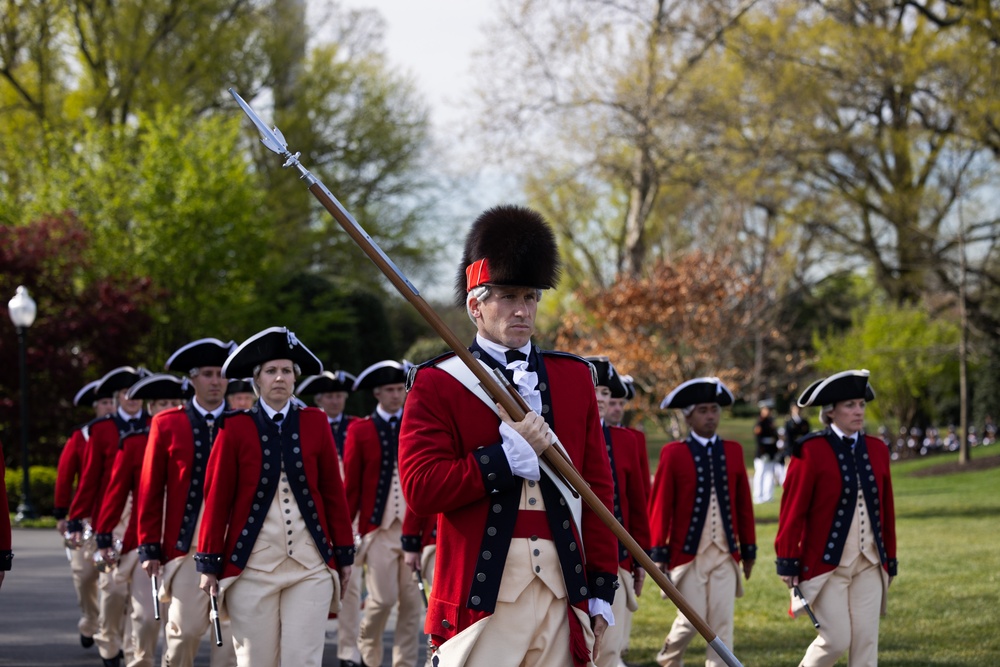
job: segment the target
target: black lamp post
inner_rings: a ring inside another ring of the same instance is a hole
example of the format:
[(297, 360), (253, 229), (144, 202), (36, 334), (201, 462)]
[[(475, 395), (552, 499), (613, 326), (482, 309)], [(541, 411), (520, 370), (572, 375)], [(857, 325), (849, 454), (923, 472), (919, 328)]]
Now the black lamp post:
[(36, 304), (24, 286), (19, 286), (14, 297), (8, 303), (10, 317), (16, 329), (19, 343), (20, 392), (21, 396), (21, 425), (22, 447), (21, 462), (23, 476), (21, 494), (21, 501), (17, 508), (16, 521), (34, 518), (35, 514), (30, 499), (30, 483), (28, 445), (28, 398), (27, 383), (26, 338), (27, 329), (34, 323), (37, 311)]

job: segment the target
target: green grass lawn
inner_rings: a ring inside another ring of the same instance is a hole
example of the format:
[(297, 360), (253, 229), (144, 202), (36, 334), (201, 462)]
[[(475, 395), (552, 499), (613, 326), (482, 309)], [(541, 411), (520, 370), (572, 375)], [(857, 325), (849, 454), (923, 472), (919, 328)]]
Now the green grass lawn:
[[(945, 667), (1000, 665), (1000, 533), (1000, 468), (937, 476), (913, 477), (914, 470), (957, 460), (957, 453), (893, 464), (892, 473), (896, 500), (899, 576), (890, 587), (887, 616), (881, 619), (880, 665), (903, 667), (941, 666)], [(787, 616), (788, 592), (775, 573), (773, 544), (777, 525), (778, 499), (771, 503), (756, 507), (758, 560), (744, 597), (736, 601), (734, 653), (746, 667), (783, 667), (797, 664), (816, 634), (807, 618), (792, 619)], [(654, 658), (676, 614), (673, 604), (661, 598), (654, 583), (649, 579), (634, 620), (628, 661), (630, 665), (656, 666)], [(697, 637), (686, 654), (688, 665), (704, 664), (705, 642)], [(653, 470), (658, 457), (659, 443), (652, 439), (649, 446)], [(1000, 451), (974, 450), (974, 457), (1000, 456)], [(742, 440), (746, 450), (752, 448), (752, 440)]]

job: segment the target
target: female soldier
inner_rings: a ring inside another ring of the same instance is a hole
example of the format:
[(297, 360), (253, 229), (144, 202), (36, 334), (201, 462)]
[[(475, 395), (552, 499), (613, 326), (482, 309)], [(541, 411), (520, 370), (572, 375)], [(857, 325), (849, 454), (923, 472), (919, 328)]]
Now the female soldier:
[(353, 560), (353, 537), (337, 453), (325, 414), (316, 408), (300, 407), (291, 399), (297, 376), (322, 372), (321, 362), (284, 327), (273, 327), (256, 334), (239, 346), (226, 361), (222, 373), (231, 379), (251, 376), (259, 400), (249, 411), (227, 414), (211, 452), (207, 472), (205, 509), (199, 538), (198, 569), (202, 572), (201, 589), (214, 595), (224, 592), (223, 609), (228, 612), (239, 666), (321, 666), (327, 615), (338, 607), (340, 581), (348, 580)]
[(783, 489), (776, 542), (777, 573), (792, 592), (792, 615), (801, 613), (805, 601), (809, 601), (818, 623), (818, 636), (810, 645), (800, 665), (809, 667), (833, 665), (847, 651), (851, 667), (877, 665), (878, 652), (878, 627), (880, 614), (884, 613), (887, 589), (897, 569), (894, 512), (888, 448), (884, 442), (863, 433), (866, 402), (874, 399), (867, 369), (840, 372), (809, 386), (798, 400), (799, 407), (821, 406), (821, 418), (827, 429), (807, 435), (794, 446)]

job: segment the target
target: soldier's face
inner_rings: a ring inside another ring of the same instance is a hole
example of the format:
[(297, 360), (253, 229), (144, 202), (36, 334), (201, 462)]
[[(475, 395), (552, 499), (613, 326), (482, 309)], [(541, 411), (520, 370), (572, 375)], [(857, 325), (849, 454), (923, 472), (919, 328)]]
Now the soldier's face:
[(488, 340), (512, 349), (522, 347), (528, 343), (533, 333), (538, 301), (538, 292), (535, 288), (525, 287), (497, 287), (492, 287), (490, 295), (483, 303), (473, 298), (470, 302), (470, 311), (476, 322), (479, 334)]
[(129, 415), (137, 415), (142, 409), (142, 399), (128, 399), (127, 396), (128, 389), (124, 390), (120, 390), (117, 394), (117, 401), (119, 406)]
[(831, 417), (834, 424), (846, 434), (851, 435), (863, 429), (866, 404), (865, 399), (853, 399), (835, 403), (833, 411), (828, 413)]
[(294, 367), (292, 361), (288, 359), (281, 359), (277, 360), (271, 360), (263, 364), (254, 379), (260, 389), (260, 397), (273, 409), (278, 410), (282, 408), (291, 397), (295, 381)]
[(604, 386), (596, 386), (595, 391), (600, 418), (607, 420), (607, 415), (610, 399), (611, 401), (611, 392), (609, 388)]
[(148, 402), (148, 408), (151, 415), (155, 415), (164, 410), (174, 407), (177, 402), (173, 399), (159, 399)]
[(390, 413), (395, 413), (404, 406), (406, 394), (404, 383), (383, 385), (374, 389), (373, 393), (382, 409)]
[(721, 413), (721, 409), (719, 405), (715, 403), (705, 403), (696, 405), (693, 411), (685, 418), (692, 431), (705, 438), (709, 438), (714, 437), (718, 427)]
[(194, 389), (197, 400), (204, 408), (215, 409), (223, 402), (228, 381), (223, 375), (221, 367), (202, 367), (198, 369), (198, 374), (189, 379)]
[(335, 418), (343, 412), (348, 394), (345, 390), (336, 392), (326, 392), (320, 393), (315, 396), (315, 404), (321, 409), (331, 418)]
[(251, 408), (256, 398), (255, 394), (251, 392), (238, 392), (227, 396), (229, 405), (232, 410), (246, 410)]
[(616, 425), (621, 423), (624, 415), (626, 400), (621, 398), (609, 398), (607, 411), (605, 418), (608, 423)]
[(116, 410), (114, 398), (106, 398), (98, 399), (94, 404), (95, 416), (98, 418), (111, 414)]

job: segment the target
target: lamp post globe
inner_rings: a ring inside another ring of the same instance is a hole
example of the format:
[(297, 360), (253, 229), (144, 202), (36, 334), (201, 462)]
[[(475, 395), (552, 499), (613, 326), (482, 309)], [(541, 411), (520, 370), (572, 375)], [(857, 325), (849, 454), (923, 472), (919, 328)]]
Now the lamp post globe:
[(21, 446), (22, 486), (20, 503), (17, 508), (16, 520), (20, 522), (35, 516), (30, 497), (30, 481), (28, 447), (28, 394), (27, 383), (26, 338), (27, 329), (33, 324), (37, 313), (37, 306), (24, 286), (19, 286), (14, 297), (9, 300), (8, 307), (10, 317), (16, 329), (19, 343), (20, 390), (21, 396)]

